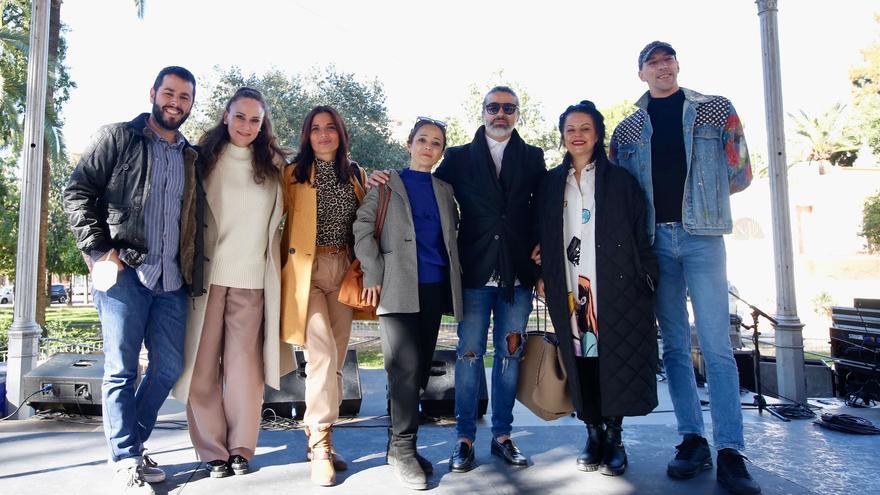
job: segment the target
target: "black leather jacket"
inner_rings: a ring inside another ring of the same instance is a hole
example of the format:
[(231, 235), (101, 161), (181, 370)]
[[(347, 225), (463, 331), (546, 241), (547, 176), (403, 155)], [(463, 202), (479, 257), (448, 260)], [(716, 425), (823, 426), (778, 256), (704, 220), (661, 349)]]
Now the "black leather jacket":
[[(85, 254), (108, 251), (113, 248), (120, 252), (120, 259), (129, 266), (137, 267), (145, 260), (147, 252), (144, 221), (144, 204), (151, 187), (152, 147), (144, 132), (149, 114), (143, 113), (130, 122), (112, 124), (101, 128), (97, 138), (81, 157), (63, 193), (63, 205), (77, 241), (77, 245)], [(186, 143), (184, 149), (185, 183), (181, 207), (179, 259), (183, 278), (192, 297), (204, 294), (204, 215), (206, 202), (197, 149)]]

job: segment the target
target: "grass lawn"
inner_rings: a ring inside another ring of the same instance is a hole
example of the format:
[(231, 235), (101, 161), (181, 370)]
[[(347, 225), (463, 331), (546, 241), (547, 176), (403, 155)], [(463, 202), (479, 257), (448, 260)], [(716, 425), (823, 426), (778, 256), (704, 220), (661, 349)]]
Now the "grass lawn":
[[(69, 307), (65, 305), (54, 305), (46, 309), (46, 319), (47, 323), (52, 323), (57, 322), (77, 326), (85, 326), (98, 325), (99, 321), (96, 308), (89, 306), (77, 306)], [(8, 319), (11, 322), (13, 318), (13, 311), (12, 307), (0, 308), (0, 321)]]

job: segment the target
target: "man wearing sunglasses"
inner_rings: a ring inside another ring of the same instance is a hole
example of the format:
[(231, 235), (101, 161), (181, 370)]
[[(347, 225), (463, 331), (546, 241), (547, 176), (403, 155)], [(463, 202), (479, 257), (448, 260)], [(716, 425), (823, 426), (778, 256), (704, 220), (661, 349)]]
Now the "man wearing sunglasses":
[(675, 457), (667, 466), (667, 475), (684, 480), (712, 467), (711, 451), (704, 435), (703, 419), (690, 353), (690, 326), (687, 308), (687, 294), (691, 299), (700, 345), (707, 364), (714, 446), (718, 450), (716, 476), (719, 483), (735, 494), (757, 494), (761, 489), (748, 472), (741, 452), (744, 448), (743, 428), (737, 369), (729, 338), (726, 257), (723, 235), (733, 231), (729, 195), (747, 188), (752, 178), (749, 157), (741, 123), (730, 101), (721, 96), (707, 96), (678, 86), (679, 64), (674, 50), (667, 42), (654, 41), (645, 46), (638, 58), (639, 76), (649, 88), (636, 104), (638, 110), (619, 124), (611, 138), (610, 159), (628, 170), (640, 183), (647, 196), (648, 216), (647, 229), (659, 262), (660, 274), (656, 294), (656, 311), (663, 340), (663, 358), (679, 430), (683, 438)]
[(535, 195), (546, 169), (542, 150), (524, 142), (514, 128), (520, 115), (518, 97), (510, 87), (498, 86), (491, 89), (484, 98), (482, 112), (483, 125), (476, 132), (472, 141), (466, 145), (449, 148), (434, 175), (452, 185), (461, 213), (458, 241), (462, 272), (464, 315), (458, 327), (458, 340), (455, 376), (455, 404), (458, 440), (450, 461), (450, 471), (467, 472), (475, 466), (473, 443), (475, 438), (478, 403), (484, 371), (483, 356), (486, 352), (490, 315), (493, 319), (494, 360), (491, 384), (492, 424), (491, 452), (513, 466), (527, 466), (528, 460), (510, 440), (512, 415), (525, 328), (532, 306), (532, 289), (536, 279), (535, 265), (530, 261), (530, 252), (537, 243), (534, 206)]

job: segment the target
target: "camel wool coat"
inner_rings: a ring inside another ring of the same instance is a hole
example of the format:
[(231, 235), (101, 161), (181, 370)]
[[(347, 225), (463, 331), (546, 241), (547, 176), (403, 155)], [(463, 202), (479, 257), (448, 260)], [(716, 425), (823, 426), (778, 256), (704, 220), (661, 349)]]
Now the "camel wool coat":
[[(280, 389), (280, 377), (296, 369), (294, 347), (280, 340), (280, 321), (281, 263), (280, 253), (281, 231), (280, 226), (284, 211), (283, 192), (282, 185), (278, 185), (275, 202), (266, 233), (268, 243), (266, 268), (264, 276), (264, 332), (263, 351), (264, 377), (265, 383), (275, 389)], [(188, 315), (184, 357), (184, 369), (172, 391), (173, 396), (185, 404), (188, 400), (190, 386), (204, 321), (206, 308), (210, 293), (210, 283), (213, 265), (213, 254), (218, 244), (216, 220), (211, 212), (210, 201), (206, 207), (205, 252), (206, 264), (205, 268), (207, 295), (194, 300), (194, 306)]]
[[(281, 338), (285, 342), (304, 347), (306, 338), (306, 319), (311, 281), (311, 274), (316, 248), (317, 222), (317, 191), (314, 186), (315, 166), (311, 168), (310, 180), (306, 183), (296, 183), (294, 176), (296, 163), (286, 166), (282, 175), (282, 184), (284, 188), (284, 198), (287, 217), (281, 239)], [(366, 180), (366, 173), (357, 164), (351, 162), (352, 167), (357, 169), (357, 175), (350, 178), (359, 206), (365, 195), (365, 190), (362, 185)], [(368, 319), (368, 314), (354, 310), (353, 319)]]

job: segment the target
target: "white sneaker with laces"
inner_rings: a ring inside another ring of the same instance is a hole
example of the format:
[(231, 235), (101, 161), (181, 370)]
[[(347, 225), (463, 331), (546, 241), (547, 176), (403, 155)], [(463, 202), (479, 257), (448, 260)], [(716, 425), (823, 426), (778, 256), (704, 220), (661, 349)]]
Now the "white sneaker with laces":
[(115, 471), (114, 481), (115, 493), (130, 495), (156, 495), (154, 490), (146, 481), (143, 476), (142, 466), (138, 465), (134, 465), (126, 467), (121, 467)]
[(142, 473), (144, 478), (147, 483), (162, 483), (166, 478), (166, 474), (162, 469), (157, 466), (159, 465), (147, 455), (143, 455)]

